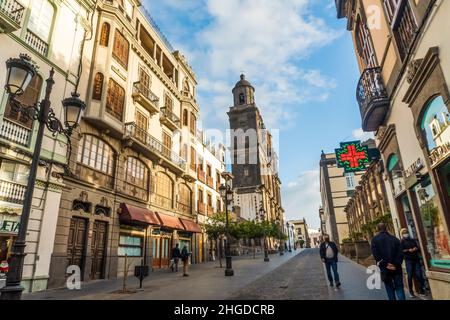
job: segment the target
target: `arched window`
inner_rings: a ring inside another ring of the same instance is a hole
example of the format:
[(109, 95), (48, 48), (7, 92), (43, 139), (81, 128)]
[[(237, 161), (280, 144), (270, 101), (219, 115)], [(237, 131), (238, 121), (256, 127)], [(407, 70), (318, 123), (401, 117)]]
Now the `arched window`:
[(240, 104), (244, 104), (245, 102), (245, 97), (244, 93), (240, 93), (239, 96), (239, 102)]
[(172, 208), (173, 190), (173, 182), (167, 174), (160, 172), (156, 173), (156, 183), (155, 190), (154, 194), (155, 204), (167, 208)]
[(104, 22), (102, 26), (100, 37), (100, 45), (103, 46), (107, 47), (109, 43), (110, 30), (110, 26), (109, 23), (105, 22)]
[(111, 147), (106, 143), (102, 140), (94, 136), (90, 135), (84, 135), (81, 140), (79, 144), (78, 151), (78, 157), (77, 159), (78, 163), (95, 170), (103, 173), (109, 176), (114, 176), (115, 153)]
[(188, 186), (184, 184), (180, 184), (179, 187), (179, 192), (178, 207), (181, 212), (187, 214), (191, 214), (192, 210), (191, 211), (192, 205), (192, 195), (191, 191), (188, 187)]
[(31, 3), (31, 11), (29, 20), (28, 25), (28, 29), (36, 36), (46, 43), (48, 43), (50, 35), (51, 27), (53, 20), (54, 13), (54, 9), (50, 2), (46, 0), (32, 0)]
[(393, 154), (389, 156), (387, 164), (387, 169), (389, 178), (395, 195), (397, 195), (401, 193), (404, 189), (404, 183), (403, 174), (397, 154)]
[(143, 162), (136, 158), (132, 157), (128, 157), (126, 163), (126, 176), (125, 178), (126, 182), (142, 189), (148, 189), (148, 176), (149, 170)]
[[(38, 102), (42, 85), (42, 78), (37, 74), (31, 81), (26, 89), (23, 94), (16, 99), (26, 105), (33, 105)], [(33, 121), (27, 117), (23, 115), (21, 111), (15, 111), (8, 102), (5, 108), (5, 113), (4, 117), (9, 120), (31, 129), (33, 124)]]
[(102, 73), (99, 72), (95, 74), (94, 81), (93, 90), (92, 99), (97, 100), (101, 100), (102, 96), (103, 87), (104, 77)]
[(112, 79), (110, 79), (108, 84), (108, 88), (106, 105), (106, 109), (108, 113), (109, 113), (122, 122), (124, 104), (125, 98), (125, 91), (117, 82)]
[(423, 114), (421, 124), (421, 128), (423, 135), (426, 140), (427, 146), (429, 151), (432, 152), (436, 148), (444, 145), (450, 142), (450, 130), (448, 124), (448, 115), (447, 117), (448, 110), (441, 95), (433, 99), (427, 106)]

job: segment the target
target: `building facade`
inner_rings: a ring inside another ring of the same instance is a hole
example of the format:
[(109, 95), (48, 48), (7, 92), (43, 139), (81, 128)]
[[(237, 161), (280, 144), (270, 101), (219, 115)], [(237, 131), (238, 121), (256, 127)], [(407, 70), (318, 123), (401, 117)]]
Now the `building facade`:
[(311, 246), (309, 231), (307, 223), (305, 218), (301, 219), (303, 220), (292, 220), (288, 221), (293, 225), (296, 232), (296, 243), (297, 247), (306, 248), (310, 248)]
[[(279, 222), (282, 229), (285, 223), (284, 212), (281, 200), (281, 181), (278, 175), (278, 160), (272, 142), (272, 135), (265, 127), (262, 116), (255, 102), (255, 89), (247, 79), (242, 74), (232, 91), (234, 104), (228, 112), (231, 132), (231, 154), (233, 181), (233, 185), (236, 193), (235, 204), (239, 209), (240, 218), (250, 220), (258, 219), (260, 207), (264, 210), (266, 220)], [(270, 238), (269, 243), (271, 250), (274, 245), (274, 241)]]
[[(0, 2), (0, 40), (1, 44), (0, 62), (3, 67), (9, 58), (18, 58), (18, 54), (27, 54), (38, 68), (38, 72), (19, 99), (23, 104), (32, 105), (44, 99), (47, 79), (52, 68), (55, 72), (53, 77), (55, 82), (50, 98), (53, 110), (60, 120), (63, 115), (61, 101), (76, 90), (81, 79), (80, 64), (81, 47), (84, 40), (91, 32), (90, 22), (94, 8), (94, 1), (12, 0)], [(50, 263), (57, 224), (59, 206), (64, 183), (61, 177), (62, 166), (67, 160), (66, 139), (61, 136), (54, 137), (46, 128), (44, 135), (43, 146), (40, 152), (41, 159), (34, 190), (32, 208), (27, 232), (22, 284), (27, 292), (46, 289), (50, 274)], [(20, 227), (19, 222), (35, 143), (38, 128), (37, 121), (33, 121), (11, 107), (4, 89), (6, 71), (1, 71), (0, 77), (0, 171), (0, 261), (9, 261), (11, 247)]]
[(367, 166), (367, 170), (362, 176), (360, 180), (359, 185), (355, 188), (355, 192), (344, 210), (346, 212), (349, 228), (349, 238), (354, 241), (366, 240), (370, 241), (376, 233), (376, 223), (385, 222), (390, 232), (394, 232), (394, 228), (383, 177), (384, 169), (383, 161), (374, 161)]
[(70, 167), (74, 175), (65, 177), (51, 262), (49, 287), (58, 287), (64, 285), (68, 266), (75, 266), (80, 269), (83, 281), (119, 277), (133, 272), (134, 266), (143, 263), (155, 269), (169, 266), (172, 247), (177, 243), (193, 252), (192, 263), (200, 260), (202, 241), (202, 230), (198, 223), (195, 203), (197, 170), (190, 170), (187, 159), (191, 160), (191, 150), (196, 148), (197, 121), (199, 117), (199, 109), (195, 97), (196, 78), (193, 71), (182, 54), (174, 50), (139, 1), (131, 0), (97, 1), (92, 23), (95, 29), (85, 44), (82, 66), (86, 69), (80, 87), (87, 105), (81, 124), (73, 135)]
[(450, 154), (448, 131), (450, 64), (450, 39), (441, 32), (450, 28), (450, 2), (439, 0), (415, 1), (369, 0), (353, 1), (337, 0), (338, 18), (347, 18), (347, 29), (351, 31), (361, 75), (356, 91), (364, 130), (376, 132), (376, 141), (386, 167), (386, 187), (397, 235), (399, 228), (408, 228), (412, 236), (419, 240), (433, 297), (437, 299), (450, 299), (450, 240), (449, 236), (450, 212), (449, 180)]

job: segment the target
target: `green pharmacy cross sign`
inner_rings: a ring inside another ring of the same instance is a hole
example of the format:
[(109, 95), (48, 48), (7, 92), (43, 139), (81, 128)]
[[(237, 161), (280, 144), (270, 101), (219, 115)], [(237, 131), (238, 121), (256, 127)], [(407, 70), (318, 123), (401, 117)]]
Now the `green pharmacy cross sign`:
[(343, 168), (346, 173), (361, 171), (365, 170), (366, 166), (369, 162), (369, 148), (366, 146), (362, 146), (360, 141), (354, 141), (350, 142), (346, 142), (340, 143), (341, 148), (335, 150), (338, 167)]

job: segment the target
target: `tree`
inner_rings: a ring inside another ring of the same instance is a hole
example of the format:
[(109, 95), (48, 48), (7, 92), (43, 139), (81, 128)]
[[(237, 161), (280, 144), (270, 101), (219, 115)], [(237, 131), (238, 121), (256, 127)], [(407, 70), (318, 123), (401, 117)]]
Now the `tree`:
[(208, 219), (208, 222), (204, 225), (205, 231), (208, 236), (211, 240), (214, 240), (217, 245), (218, 250), (219, 262), (221, 269), (222, 267), (221, 252), (222, 252), (221, 248), (221, 244), (224, 234), (225, 236), (226, 230), (225, 225), (226, 217), (224, 213), (217, 213)]

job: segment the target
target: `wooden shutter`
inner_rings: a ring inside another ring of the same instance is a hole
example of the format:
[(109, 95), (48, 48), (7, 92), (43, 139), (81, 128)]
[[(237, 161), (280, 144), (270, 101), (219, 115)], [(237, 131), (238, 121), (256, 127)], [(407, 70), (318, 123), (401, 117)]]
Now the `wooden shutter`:
[(92, 99), (97, 100), (101, 100), (102, 96), (103, 86), (104, 77), (102, 73), (97, 73), (95, 76), (94, 80), (94, 84), (93, 89)]
[(128, 66), (129, 47), (129, 43), (126, 39), (120, 32), (116, 30), (114, 40), (113, 52), (113, 56), (126, 70)]
[(105, 46), (107, 47), (109, 43), (110, 27), (110, 26), (108, 23), (104, 22), (102, 26), (100, 37), (100, 44), (101, 46)]
[(112, 79), (110, 79), (108, 85), (108, 89), (106, 107), (107, 111), (119, 120), (122, 121), (123, 112), (125, 96), (125, 90), (116, 82)]

